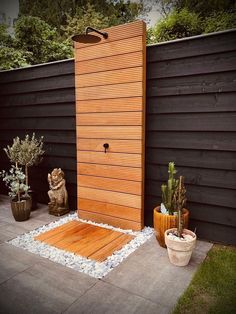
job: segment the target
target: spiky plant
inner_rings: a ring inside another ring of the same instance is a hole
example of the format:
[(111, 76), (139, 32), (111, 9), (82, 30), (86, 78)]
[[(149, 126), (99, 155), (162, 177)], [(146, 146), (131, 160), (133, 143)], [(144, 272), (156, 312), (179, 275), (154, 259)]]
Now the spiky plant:
[(180, 176), (177, 188), (175, 192), (174, 191), (173, 199), (176, 205), (176, 209), (178, 210), (177, 221), (177, 236), (181, 238), (182, 237), (183, 229), (183, 218), (182, 220), (183, 209), (185, 205), (187, 200), (186, 197), (186, 190), (184, 184), (184, 177), (182, 176)]
[(168, 211), (169, 215), (173, 215), (173, 213), (176, 209), (176, 204), (174, 199), (173, 198), (175, 192), (178, 185), (179, 180), (174, 178), (177, 172), (178, 171), (176, 171), (174, 162), (169, 162), (168, 169), (169, 177), (167, 183), (168, 184), (162, 184), (161, 186), (162, 198), (162, 202), (165, 206)]

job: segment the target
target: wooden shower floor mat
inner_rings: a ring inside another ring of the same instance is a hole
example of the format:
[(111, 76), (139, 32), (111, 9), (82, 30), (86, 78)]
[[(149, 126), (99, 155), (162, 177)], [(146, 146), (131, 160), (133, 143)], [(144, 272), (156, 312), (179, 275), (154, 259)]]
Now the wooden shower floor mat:
[(101, 262), (103, 261), (114, 252), (120, 249), (134, 238), (133, 236), (112, 230), (81, 222), (77, 221), (72, 221), (41, 234), (34, 239), (45, 243), (60, 249), (88, 258)]

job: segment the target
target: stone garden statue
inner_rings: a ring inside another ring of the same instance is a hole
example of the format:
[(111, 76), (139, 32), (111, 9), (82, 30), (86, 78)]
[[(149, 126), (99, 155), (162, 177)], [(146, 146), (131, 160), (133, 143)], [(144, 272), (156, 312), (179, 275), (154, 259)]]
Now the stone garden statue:
[(48, 204), (49, 209), (49, 213), (54, 215), (56, 216), (60, 216), (65, 214), (69, 212), (68, 203), (68, 194), (66, 188), (66, 182), (64, 178), (64, 172), (60, 169), (62, 168), (56, 168), (50, 173), (52, 174), (48, 174), (48, 179), (50, 191), (49, 189), (48, 194), (50, 201)]

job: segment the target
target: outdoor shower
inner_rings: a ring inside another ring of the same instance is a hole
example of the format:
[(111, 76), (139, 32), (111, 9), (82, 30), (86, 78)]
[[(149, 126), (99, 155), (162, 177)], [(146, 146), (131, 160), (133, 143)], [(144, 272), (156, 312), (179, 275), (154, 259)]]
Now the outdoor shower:
[(95, 35), (89, 34), (89, 31), (92, 31), (97, 33), (103, 36), (104, 39), (107, 39), (108, 37), (108, 33), (99, 31), (92, 27), (88, 26), (85, 30), (85, 34), (81, 34), (72, 36), (72, 40), (77, 42), (84, 43), (96, 43), (100, 41), (101, 39), (101, 37)]

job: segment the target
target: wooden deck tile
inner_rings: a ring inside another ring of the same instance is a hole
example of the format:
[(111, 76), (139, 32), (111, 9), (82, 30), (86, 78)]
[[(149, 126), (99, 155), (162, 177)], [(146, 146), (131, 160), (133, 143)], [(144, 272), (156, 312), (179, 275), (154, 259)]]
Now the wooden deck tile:
[(60, 226), (55, 228), (36, 237), (35, 239), (46, 243), (57, 248), (62, 249), (66, 251), (71, 252), (84, 257), (88, 257), (97, 261), (103, 261), (115, 251), (121, 249), (123, 245), (124, 245), (134, 238), (133, 236), (125, 234), (119, 232), (104, 228), (89, 224), (84, 223), (77, 221), (72, 221)]

